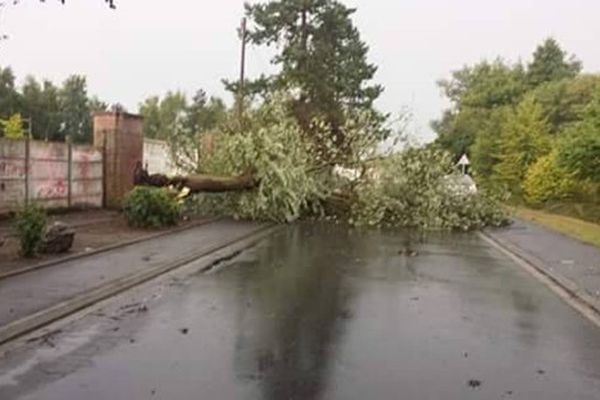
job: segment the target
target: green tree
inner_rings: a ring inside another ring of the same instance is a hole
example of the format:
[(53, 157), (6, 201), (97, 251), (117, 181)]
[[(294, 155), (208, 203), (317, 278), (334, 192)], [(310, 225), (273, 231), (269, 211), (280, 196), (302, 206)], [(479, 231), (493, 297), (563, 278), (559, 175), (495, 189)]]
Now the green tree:
[(484, 61), (473, 66), (468, 66), (453, 72), (450, 79), (438, 81), (438, 85), (445, 97), (449, 99), (451, 103), (450, 109), (446, 110), (441, 119), (432, 122), (431, 126), (438, 136), (437, 142), (444, 148), (448, 150), (457, 158), (469, 151), (482, 131), (493, 131), (486, 128), (495, 109), (518, 104), (526, 90), (524, 75), (524, 70), (521, 64), (510, 65), (499, 59), (492, 62)]
[(507, 120), (507, 115), (510, 111), (510, 107), (500, 107), (492, 111), (481, 128), (477, 133), (473, 144), (469, 150), (471, 155), (472, 169), (477, 178), (478, 183), (487, 188), (491, 188), (494, 183), (491, 179), (493, 175), (495, 166), (499, 161), (498, 157), (502, 130), (504, 122)]
[(560, 165), (580, 179), (600, 183), (600, 88), (596, 93), (595, 97), (585, 110), (583, 120), (571, 129), (566, 131), (558, 144), (558, 162)]
[(32, 120), (32, 134), (34, 139), (57, 140), (64, 140), (60, 130), (61, 116), (58, 94), (58, 88), (51, 82), (46, 80), (41, 85), (33, 76), (28, 76), (22, 88), (22, 104), (23, 112)]
[(548, 120), (552, 134), (557, 134), (571, 126), (581, 121), (584, 117), (584, 112), (586, 108), (591, 102), (600, 85), (600, 75), (595, 75), (588, 74), (584, 75), (580, 75), (574, 78), (567, 78), (557, 81), (549, 82), (539, 86), (532, 93), (541, 106), (544, 114)]
[(177, 129), (177, 124), (185, 118), (187, 107), (187, 99), (185, 94), (179, 90), (175, 92), (168, 92), (161, 101), (159, 113), (160, 117), (160, 130), (157, 138), (162, 139), (168, 139), (169, 136), (174, 134)]
[[(246, 4), (246, 14), (254, 25), (249, 31), (248, 40), (255, 45), (275, 46), (279, 50), (271, 63), (280, 67), (280, 71), (271, 77), (259, 79), (259, 85), (249, 86), (251, 88), (261, 87), (270, 92), (282, 91), (295, 94), (290, 109), (304, 132), (310, 132), (310, 125), (315, 117), (319, 117), (332, 127), (331, 132), (339, 143), (343, 143), (343, 134), (339, 128), (345, 120), (345, 111), (361, 109), (372, 110), (373, 103), (379, 96), (383, 90), (382, 86), (370, 84), (378, 68), (367, 61), (368, 46), (362, 41), (358, 30), (354, 25), (351, 18), (356, 10), (348, 7), (335, 0), (274, 0), (266, 3)], [(229, 88), (236, 89), (235, 85), (230, 84)]]
[(87, 91), (87, 82), (85, 76), (75, 75), (71, 75), (63, 84), (59, 92), (59, 102), (60, 106), (62, 127), (61, 134), (63, 138), (69, 135), (75, 143), (90, 143), (92, 134), (92, 122), (91, 113)]
[(143, 118), (143, 124), (144, 136), (150, 138), (158, 138), (161, 134), (161, 123), (160, 102), (160, 98), (157, 96), (153, 96), (148, 98), (141, 103), (139, 107), (139, 113)]
[(0, 118), (8, 118), (20, 110), (20, 96), (15, 86), (15, 77), (11, 67), (4, 68), (0, 67)]
[(498, 181), (502, 184), (512, 193), (518, 195), (522, 195), (521, 185), (528, 169), (539, 157), (548, 153), (551, 145), (548, 124), (543, 115), (541, 107), (532, 96), (527, 96), (508, 116), (503, 126), (500, 138), (498, 161), (494, 168)]
[(2, 127), (4, 137), (11, 139), (22, 139), (26, 136), (23, 124), (23, 120), (20, 114), (17, 113), (5, 120), (0, 120), (0, 124)]
[(573, 78), (582, 70), (582, 64), (573, 56), (567, 57), (567, 53), (562, 49), (557, 41), (553, 38), (547, 38), (544, 42), (537, 47), (534, 53), (532, 62), (528, 65), (527, 74), (527, 81), (532, 86), (537, 86), (544, 83), (559, 80), (566, 78)]
[(226, 107), (223, 101), (216, 97), (212, 97), (208, 98), (205, 91), (200, 88), (195, 94), (186, 110), (185, 124), (188, 131), (195, 135), (207, 132), (212, 131), (221, 123), (225, 120), (227, 111)]

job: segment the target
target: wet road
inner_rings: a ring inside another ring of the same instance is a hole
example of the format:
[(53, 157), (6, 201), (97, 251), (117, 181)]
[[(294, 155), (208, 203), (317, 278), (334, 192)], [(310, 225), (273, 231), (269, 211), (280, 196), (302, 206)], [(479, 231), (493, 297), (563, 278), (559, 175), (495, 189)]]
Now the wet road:
[(117, 304), (77, 322), (59, 334), (0, 360), (0, 399), (253, 399), (545, 399), (600, 399), (600, 331), (539, 283), (475, 235), (434, 235), (409, 242), (416, 255), (406, 256), (407, 234), (350, 231), (334, 226), (298, 226), (289, 228), (210, 274), (196, 274), (188, 279), (174, 280), (163, 289), (146, 289), (147, 309), (130, 312), (127, 304)]

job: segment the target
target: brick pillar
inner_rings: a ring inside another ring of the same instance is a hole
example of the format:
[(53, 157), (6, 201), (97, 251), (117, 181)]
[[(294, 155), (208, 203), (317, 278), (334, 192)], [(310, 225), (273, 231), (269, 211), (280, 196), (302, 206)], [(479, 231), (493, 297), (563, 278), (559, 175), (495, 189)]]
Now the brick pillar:
[(125, 194), (133, 188), (134, 171), (137, 163), (143, 160), (143, 133), (142, 124), (143, 120), (141, 116), (125, 113), (104, 112), (94, 114), (94, 146), (104, 149), (105, 164), (104, 173), (104, 206), (110, 208), (121, 208)]

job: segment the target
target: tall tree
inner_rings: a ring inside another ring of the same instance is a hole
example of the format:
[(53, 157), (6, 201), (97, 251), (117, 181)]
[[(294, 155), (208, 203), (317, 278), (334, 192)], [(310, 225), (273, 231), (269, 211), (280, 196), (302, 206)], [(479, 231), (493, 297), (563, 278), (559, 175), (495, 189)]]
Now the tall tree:
[(552, 134), (557, 134), (582, 120), (584, 117), (586, 107), (591, 103), (600, 85), (600, 75), (591, 75), (583, 74), (573, 78), (568, 78), (543, 84), (534, 89), (533, 93), (536, 99), (542, 107), (543, 111), (549, 122)]
[(15, 86), (15, 77), (11, 68), (9, 67), (4, 68), (0, 67), (0, 118), (5, 119), (20, 111), (20, 96)]
[(206, 92), (201, 89), (196, 92), (187, 108), (185, 120), (186, 130), (192, 134), (197, 135), (211, 131), (217, 127), (219, 123), (223, 122), (226, 116), (227, 109), (223, 101), (216, 97), (212, 97), (208, 98)]
[(161, 135), (161, 126), (160, 103), (160, 98), (157, 96), (153, 96), (148, 98), (142, 103), (139, 106), (139, 113), (143, 118), (143, 128), (145, 137), (156, 139)]
[(367, 61), (368, 46), (362, 41), (358, 30), (354, 25), (351, 18), (356, 10), (348, 7), (335, 0), (274, 0), (266, 3), (246, 4), (246, 14), (254, 24), (248, 35), (249, 41), (255, 45), (276, 46), (278, 50), (277, 55), (272, 59), (272, 63), (280, 67), (280, 72), (266, 79), (261, 79), (262, 88), (271, 91), (282, 90), (294, 94), (294, 100), (291, 106), (294, 115), (304, 130), (309, 132), (309, 126), (314, 117), (320, 117), (332, 127), (334, 133), (342, 125), (344, 118), (344, 111), (360, 109), (372, 111), (373, 103), (383, 91), (382, 86), (369, 83), (376, 73), (377, 67)]
[(59, 92), (59, 99), (61, 111), (61, 134), (70, 136), (75, 143), (91, 143), (92, 127), (91, 112), (87, 92), (87, 84), (85, 76), (71, 75), (63, 84)]
[(22, 87), (22, 107), (24, 115), (31, 119), (32, 127), (32, 134), (35, 139), (54, 140), (64, 140), (60, 127), (62, 118), (58, 96), (58, 88), (49, 81), (44, 81), (41, 85), (33, 76), (28, 76), (25, 81)]
[(548, 153), (550, 148), (549, 126), (543, 115), (541, 107), (535, 100), (533, 96), (527, 96), (512, 113), (508, 114), (508, 119), (504, 122), (500, 139), (498, 161), (494, 168), (498, 181), (514, 194), (520, 195), (522, 191), (521, 185), (528, 168), (540, 157)]
[(568, 57), (566, 52), (562, 49), (557, 41), (553, 38), (547, 38), (544, 42), (537, 47), (534, 53), (532, 62), (528, 65), (527, 76), (528, 83), (533, 86), (537, 86), (544, 83), (562, 79), (575, 77), (582, 70), (582, 64), (573, 56)]
[(160, 132), (158, 138), (163, 139), (167, 139), (168, 137), (176, 132), (178, 123), (182, 122), (185, 118), (187, 107), (187, 99), (185, 93), (178, 91), (173, 92), (168, 92), (163, 98), (160, 103), (160, 119), (161, 123), (160, 128)]

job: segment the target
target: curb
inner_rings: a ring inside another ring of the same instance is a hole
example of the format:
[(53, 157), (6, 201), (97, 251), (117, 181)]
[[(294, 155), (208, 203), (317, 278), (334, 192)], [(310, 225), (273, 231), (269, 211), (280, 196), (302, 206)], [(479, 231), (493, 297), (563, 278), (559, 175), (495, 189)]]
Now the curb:
[(180, 233), (189, 229), (213, 223), (221, 219), (219, 218), (209, 218), (193, 222), (187, 225), (168, 230), (150, 234), (138, 238), (101, 247), (88, 252), (78, 253), (35, 264), (34, 265), (5, 272), (6, 273), (0, 273), (0, 281), (11, 277), (23, 274), (40, 269), (75, 260), (117, 249), (125, 247), (145, 241), (176, 233)]
[(600, 327), (600, 302), (585, 292), (572, 281), (553, 272), (544, 262), (517, 246), (505, 240), (499, 238), (488, 231), (479, 231), (479, 236), (513, 258), (525, 267), (537, 278), (541, 280), (570, 305)]
[(0, 328), (0, 344), (4, 344), (10, 340), (62, 318), (122, 292), (206, 256), (210, 255), (226, 248), (245, 241), (250, 241), (243, 248), (251, 247), (259, 241), (281, 228), (280, 226), (267, 225), (235, 239), (186, 256), (169, 263), (147, 270), (127, 275), (95, 288), (66, 301), (60, 303), (8, 324)]
[[(111, 217), (98, 218), (96, 219), (83, 221), (78, 223), (68, 224), (71, 228), (80, 228), (100, 224), (105, 224), (113, 221), (119, 217), (117, 216), (113, 216)], [(4, 237), (16, 237), (15, 233), (12, 228), (3, 228), (5, 229), (0, 228), (0, 235), (4, 235)], [(47, 224), (51, 226), (51, 223)]]

